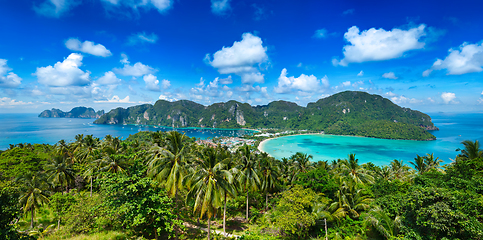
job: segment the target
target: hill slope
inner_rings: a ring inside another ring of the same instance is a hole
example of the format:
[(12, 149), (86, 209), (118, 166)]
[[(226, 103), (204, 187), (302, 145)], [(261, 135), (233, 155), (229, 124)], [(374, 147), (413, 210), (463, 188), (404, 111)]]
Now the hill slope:
[(276, 101), (263, 106), (253, 106), (235, 101), (229, 101), (225, 103), (218, 103), (206, 106), (187, 100), (172, 102), (160, 100), (153, 105), (147, 104), (130, 107), (126, 109), (120, 108), (112, 110), (95, 121), (96, 124), (140, 124), (179, 127), (253, 128), (302, 129), (322, 131), (329, 134), (365, 136), (370, 137), (398, 139), (433, 140), (434, 136), (425, 130), (436, 130), (429, 116), (421, 112), (401, 107), (378, 95), (372, 95), (365, 92), (346, 91), (321, 99), (314, 103), (309, 103), (305, 108), (291, 102), (283, 101)]
[(76, 107), (71, 110), (72, 111), (66, 112), (64, 112), (61, 110), (53, 108), (52, 110), (45, 110), (37, 117), (50, 118), (98, 118), (104, 114), (104, 110), (101, 110), (97, 112), (92, 108), (80, 107)]

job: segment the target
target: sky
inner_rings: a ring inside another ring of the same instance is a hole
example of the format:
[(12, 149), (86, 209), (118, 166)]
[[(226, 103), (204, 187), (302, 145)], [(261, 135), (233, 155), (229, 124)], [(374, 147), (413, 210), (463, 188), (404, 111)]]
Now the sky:
[(267, 0), (261, 1), (213, 0), (0, 0), (0, 113), (39, 113), (45, 109), (57, 108), (66, 111), (78, 106), (92, 107), (98, 111), (149, 103), (153, 104), (159, 99), (174, 101), (186, 99), (205, 105), (232, 100), (257, 105), (264, 105), (276, 100), (292, 101), (302, 106), (342, 91), (351, 90), (380, 95), (401, 106), (426, 112), (483, 112), (483, 19), (481, 13), (483, 2), (463, 0), (455, 1), (440, 0), (376, 1), (310, 1)]

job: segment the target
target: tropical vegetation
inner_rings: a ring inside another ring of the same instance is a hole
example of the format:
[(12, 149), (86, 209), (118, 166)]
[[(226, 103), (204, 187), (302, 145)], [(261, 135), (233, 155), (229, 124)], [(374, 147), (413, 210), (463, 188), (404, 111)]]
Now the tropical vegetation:
[(78, 135), (73, 142), (59, 141), (56, 145), (38, 144), (17, 144), (0, 153), (0, 239), (229, 239), (238, 237), (244, 239), (483, 239), (483, 152), (478, 141), (464, 141), (452, 163), (442, 166), (442, 161), (431, 153), (416, 153), (414, 160), (407, 165), (401, 160), (394, 160), (386, 166), (377, 166), (371, 163), (361, 164), (355, 154), (349, 153), (346, 158), (329, 161), (317, 161), (310, 155), (298, 152), (289, 158), (277, 160), (251, 146), (245, 145), (232, 151), (221, 145), (215, 147), (202, 145), (178, 132), (141, 132), (123, 140), (110, 136), (100, 139), (90, 136)]

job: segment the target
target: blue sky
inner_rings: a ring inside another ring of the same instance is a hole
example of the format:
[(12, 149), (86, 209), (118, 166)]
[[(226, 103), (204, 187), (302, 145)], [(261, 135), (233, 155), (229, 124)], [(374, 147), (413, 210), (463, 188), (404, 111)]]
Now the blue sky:
[(481, 16), (482, 3), (478, 1), (381, 1), (317, 1), (157, 0), (20, 0), (14, 1), (0, 0), (0, 112), (39, 112), (45, 109), (58, 108), (67, 111), (76, 106), (87, 106), (106, 110), (146, 103), (153, 103), (159, 99), (171, 101), (187, 99), (206, 105), (231, 99), (256, 105), (263, 105), (275, 100), (293, 101), (302, 106), (341, 91), (358, 90), (381, 95), (402, 106), (427, 112), (440, 112), (483, 111), (483, 20)]

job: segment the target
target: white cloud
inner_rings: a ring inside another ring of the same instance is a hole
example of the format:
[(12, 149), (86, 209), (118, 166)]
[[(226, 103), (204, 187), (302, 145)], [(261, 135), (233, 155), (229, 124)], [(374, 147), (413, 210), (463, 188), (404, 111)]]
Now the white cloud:
[[(146, 85), (146, 88), (149, 90), (154, 91), (158, 91), (160, 90), (160, 86), (159, 85), (160, 81), (157, 78), (157, 77), (151, 74), (143, 76), (143, 79)], [(170, 87), (171, 85), (169, 80), (164, 79), (164, 80), (161, 81), (161, 85), (163, 89), (166, 89)]]
[(233, 83), (233, 79), (232, 79), (231, 75), (229, 76), (228, 77), (223, 79), (219, 79), (219, 83), (222, 84), (231, 84)]
[(347, 87), (351, 85), (351, 82), (349, 81), (345, 81), (347, 82), (342, 82), (342, 86)]
[(139, 43), (156, 43), (158, 39), (158, 37), (155, 33), (147, 34), (145, 32), (142, 32), (131, 35), (128, 39), (128, 44), (131, 45), (135, 45)]
[(80, 42), (78, 39), (74, 38), (70, 38), (65, 42), (65, 46), (69, 49), (73, 51), (76, 51), (85, 53), (90, 54), (96, 56), (104, 57), (108, 57), (112, 55), (112, 53), (102, 45), (100, 44), (95, 44), (94, 42), (88, 41)]
[(261, 91), (261, 90), (260, 86), (254, 86), (246, 84), (245, 84), (242, 86), (235, 89), (242, 92), (257, 92)]
[(296, 78), (292, 76), (287, 78), (287, 71), (284, 67), (278, 79), (278, 86), (274, 87), (274, 91), (277, 93), (288, 93), (294, 90), (298, 90), (304, 92), (314, 92), (318, 91), (323, 90), (329, 87), (329, 81), (326, 75), (323, 78), (319, 79), (313, 75), (307, 76), (309, 75), (302, 74)]
[(12, 70), (12, 69), (8, 67), (6, 59), (0, 59), (0, 87), (5, 88), (14, 88), (18, 87), (21, 83), (22, 79), (16, 74), (10, 71)]
[(230, 6), (230, 0), (211, 0), (211, 9), (213, 13), (219, 15), (223, 15), (227, 13), (227, 11), (229, 11), (231, 7)]
[(121, 7), (119, 6), (124, 6), (132, 8), (134, 11), (138, 11), (138, 8), (146, 8), (148, 9), (153, 7), (157, 9), (160, 13), (162, 13), (169, 9), (172, 5), (172, 0), (102, 0), (103, 2), (116, 6)]
[(165, 100), (171, 102), (177, 101), (179, 99), (175, 98), (174, 98), (169, 95), (167, 95), (161, 94), (159, 97), (160, 100)]
[[(413, 104), (422, 103), (422, 100), (420, 100), (413, 98), (408, 98), (403, 95), (399, 96), (394, 96), (390, 98), (393, 103), (398, 104), (408, 103)], [(391, 91), (390, 93), (392, 93)]]
[(264, 81), (263, 76), (260, 72), (261, 65), (269, 62), (269, 59), (266, 53), (267, 48), (263, 47), (261, 38), (250, 33), (243, 33), (241, 42), (234, 42), (233, 46), (229, 47), (224, 47), (213, 55), (213, 60), (211, 60), (210, 54), (207, 54), (205, 58), (206, 63), (217, 69), (220, 74), (228, 74), (233, 73), (242, 77), (242, 83), (252, 83), (256, 82), (263, 83)]
[(264, 74), (262, 74), (259, 72), (253, 72), (249, 73), (246, 73), (241, 75), (241, 79), (242, 83), (247, 84), (259, 83), (263, 83), (264, 81)]
[(134, 65), (130, 65), (127, 55), (123, 54), (121, 54), (121, 58), (120, 62), (124, 64), (124, 67), (120, 69), (118, 68), (113, 69), (120, 74), (126, 76), (140, 77), (141, 76), (154, 73), (155, 69), (147, 65), (145, 65), (140, 62), (135, 63)]
[(333, 60), (333, 64), (336, 65), (346, 66), (350, 63), (359, 63), (369, 61), (379, 61), (392, 59), (401, 57), (406, 52), (412, 50), (420, 49), (424, 48), (425, 43), (419, 41), (422, 37), (426, 35), (425, 29), (426, 25), (422, 24), (420, 26), (406, 30), (399, 29), (395, 28), (389, 31), (382, 29), (377, 29), (373, 28), (360, 32), (359, 28), (355, 26), (348, 29), (344, 36), (349, 45), (344, 46), (343, 51), (344, 57), (341, 61)]
[(460, 75), (468, 73), (477, 72), (483, 71), (483, 43), (479, 44), (472, 44), (464, 43), (457, 49), (449, 49), (449, 54), (444, 60), (438, 59), (434, 62), (431, 68), (424, 71), (423, 74), (424, 77), (428, 76), (434, 70), (439, 70), (446, 69), (448, 75)]
[(100, 77), (96, 82), (97, 84), (104, 85), (114, 85), (122, 83), (120, 82), (122, 81), (118, 78), (116, 76), (112, 71), (109, 71), (105, 73), (104, 76)]
[(441, 97), (443, 100), (445, 104), (454, 103), (455, 103), (455, 97), (456, 99), (455, 93), (447, 92), (443, 92), (441, 95)]
[(2, 97), (4, 98), (0, 98), (0, 107), (7, 107), (5, 108), (13, 107), (21, 105), (29, 105), (33, 104), (32, 102), (28, 102), (18, 101), (17, 100), (6, 97)]
[(80, 1), (78, 0), (46, 0), (38, 6), (34, 5), (33, 10), (39, 14), (44, 16), (58, 18), (66, 13), (71, 9), (80, 3)]
[(397, 79), (399, 78), (395, 76), (394, 72), (387, 72), (389, 73), (385, 73), (381, 76), (384, 78), (389, 79)]
[(361, 70), (357, 75), (359, 77), (363, 76), (364, 74), (365, 73)]
[(130, 97), (128, 96), (127, 95), (124, 99), (120, 99), (117, 95), (115, 95), (110, 99), (106, 100), (94, 101), (96, 103), (135, 103), (130, 101)]
[(90, 84), (90, 72), (88, 71), (85, 72), (79, 68), (82, 64), (83, 55), (72, 52), (63, 62), (57, 62), (53, 67), (51, 66), (37, 68), (35, 74), (37, 76), (39, 83), (49, 86), (55, 87), (76, 86), (84, 86)]

